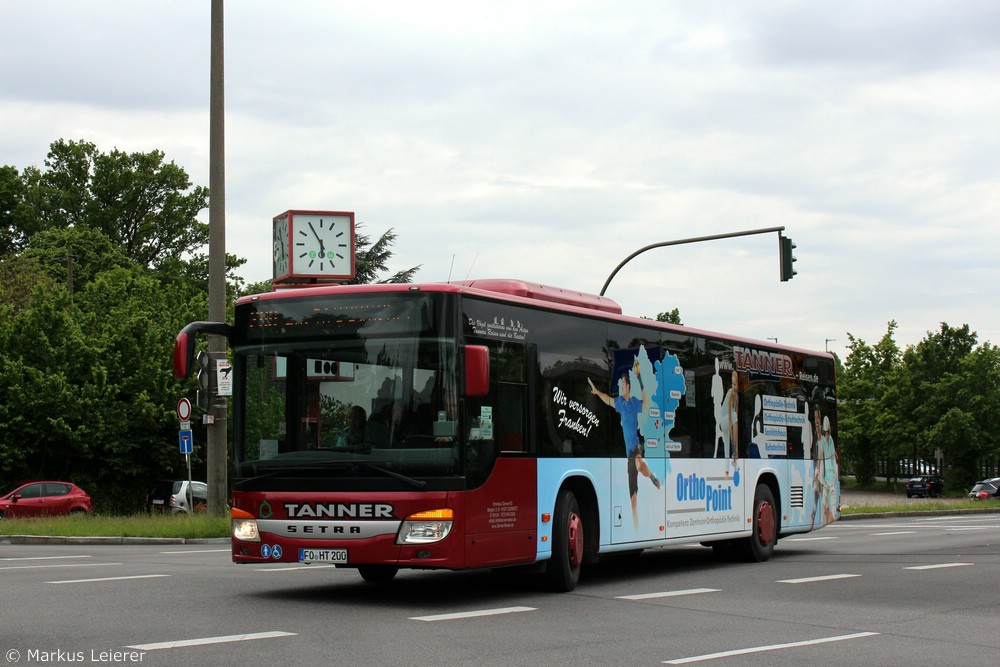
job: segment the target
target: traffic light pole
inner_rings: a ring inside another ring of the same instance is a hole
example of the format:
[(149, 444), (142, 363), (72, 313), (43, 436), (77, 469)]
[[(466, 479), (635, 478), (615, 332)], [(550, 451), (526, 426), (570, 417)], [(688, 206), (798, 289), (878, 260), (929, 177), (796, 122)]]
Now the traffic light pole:
[(600, 292), (601, 297), (604, 295), (611, 281), (615, 276), (627, 263), (640, 254), (655, 248), (699, 242), (776, 232), (780, 233), (785, 229), (784, 225), (779, 227), (774, 227), (705, 236), (655, 243), (644, 247), (634, 252), (624, 259), (611, 273), (605, 282)]

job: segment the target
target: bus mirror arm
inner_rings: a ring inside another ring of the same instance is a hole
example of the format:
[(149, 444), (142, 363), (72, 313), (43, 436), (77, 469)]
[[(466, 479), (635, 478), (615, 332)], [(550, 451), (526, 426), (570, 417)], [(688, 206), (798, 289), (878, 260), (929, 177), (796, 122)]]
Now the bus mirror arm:
[(229, 340), (233, 331), (233, 327), (225, 323), (202, 321), (197, 321), (188, 324), (179, 332), (175, 340), (173, 363), (173, 373), (176, 378), (183, 379), (189, 377), (194, 363), (194, 356), (196, 337), (200, 333), (223, 336)]

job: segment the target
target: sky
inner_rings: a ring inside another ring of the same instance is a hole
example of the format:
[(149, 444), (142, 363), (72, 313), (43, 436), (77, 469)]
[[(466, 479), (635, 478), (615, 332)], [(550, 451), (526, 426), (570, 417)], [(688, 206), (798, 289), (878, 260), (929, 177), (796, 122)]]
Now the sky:
[[(899, 346), (914, 345), (942, 325), (969, 325), (984, 341), (1000, 344), (1000, 8), (996, 0), (843, 2), (506, 0), (502, 2), (242, 0), (225, 5), (225, 196), (227, 251), (247, 260), (240, 273), (249, 283), (271, 278), (272, 218), (288, 209), (353, 211), (363, 234), (396, 231), (392, 271), (417, 266), (416, 283), (507, 277), (597, 294), (617, 265), (634, 251), (654, 243), (782, 226), (796, 246), (796, 277), (781, 283), (776, 232), (664, 247), (642, 253), (619, 270), (605, 292), (629, 315), (651, 317), (676, 307), (687, 326), (848, 355), (849, 336), (876, 344), (894, 319)], [(52, 141), (92, 141), (101, 152), (160, 150), (198, 185), (209, 186), (210, 0), (36, 0), (0, 3), (0, 165), (42, 167)]]

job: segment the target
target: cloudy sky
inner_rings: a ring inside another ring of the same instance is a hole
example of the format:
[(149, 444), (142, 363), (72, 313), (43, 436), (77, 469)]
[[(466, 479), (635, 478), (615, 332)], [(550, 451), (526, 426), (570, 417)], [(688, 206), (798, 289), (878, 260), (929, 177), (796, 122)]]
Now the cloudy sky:
[[(271, 219), (287, 209), (351, 210), (368, 234), (397, 231), (393, 270), (419, 265), (418, 282), (508, 276), (597, 294), (618, 262), (642, 246), (664, 241), (782, 226), (796, 244), (797, 277), (780, 283), (776, 233), (649, 250), (625, 265), (606, 291), (628, 314), (652, 317), (676, 307), (687, 325), (845, 355), (848, 333), (874, 344), (896, 319), (898, 344), (915, 344), (942, 323), (971, 325), (983, 341), (1000, 342), (1000, 2), (984, 1), (701, 2), (631, 1), (378, 2), (240, 0), (226, 4), (226, 198), (228, 251), (247, 259), (243, 274), (249, 282), (271, 277)], [(161, 150), (198, 184), (208, 186), (210, 0), (34, 0), (0, 5), (0, 164), (42, 167), (50, 144), (57, 139), (93, 141), (102, 152)]]

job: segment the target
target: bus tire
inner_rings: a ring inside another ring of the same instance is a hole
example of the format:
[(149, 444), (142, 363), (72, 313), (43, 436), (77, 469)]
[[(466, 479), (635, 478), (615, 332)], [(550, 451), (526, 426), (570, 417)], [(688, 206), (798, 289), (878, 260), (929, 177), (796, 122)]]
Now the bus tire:
[(570, 489), (563, 489), (558, 496), (555, 509), (555, 519), (553, 527), (552, 548), (552, 555), (547, 564), (545, 574), (546, 582), (551, 590), (559, 592), (568, 592), (574, 590), (577, 585), (583, 560), (584, 544), (584, 530), (583, 519), (576, 496)]
[(765, 484), (759, 484), (756, 489), (752, 511), (752, 532), (751, 536), (742, 540), (739, 544), (740, 555), (744, 560), (752, 562), (762, 562), (769, 559), (773, 551), (777, 539), (778, 525), (778, 516), (773, 494), (769, 486)]
[(398, 572), (398, 568), (393, 566), (385, 565), (362, 565), (357, 567), (359, 572), (364, 581), (374, 584), (386, 584), (392, 581)]

